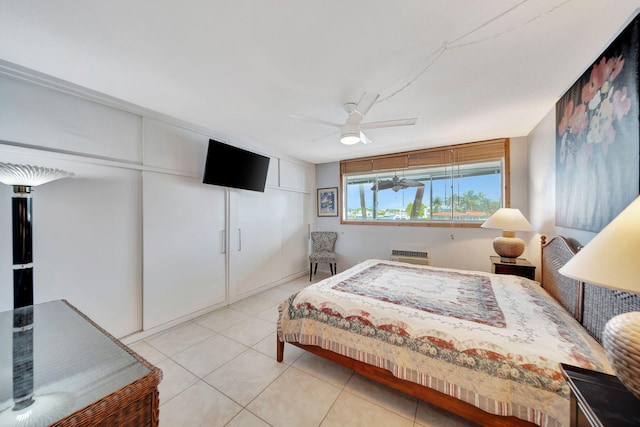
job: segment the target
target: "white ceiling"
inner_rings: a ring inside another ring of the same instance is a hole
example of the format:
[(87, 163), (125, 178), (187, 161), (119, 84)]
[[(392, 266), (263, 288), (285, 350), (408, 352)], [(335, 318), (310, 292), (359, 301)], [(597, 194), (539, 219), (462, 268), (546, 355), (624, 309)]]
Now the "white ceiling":
[[(314, 163), (494, 138), (526, 136), (639, 9), (640, 0), (233, 0), (120, 0), (98, 1), (76, 0), (0, 0), (0, 59), (196, 124), (268, 153), (282, 153)], [(372, 144), (351, 146), (340, 145), (337, 128), (290, 119), (292, 113), (340, 123), (346, 121), (345, 102), (357, 102), (364, 92), (380, 93), (380, 97), (363, 122), (417, 117), (416, 126), (368, 130)]]

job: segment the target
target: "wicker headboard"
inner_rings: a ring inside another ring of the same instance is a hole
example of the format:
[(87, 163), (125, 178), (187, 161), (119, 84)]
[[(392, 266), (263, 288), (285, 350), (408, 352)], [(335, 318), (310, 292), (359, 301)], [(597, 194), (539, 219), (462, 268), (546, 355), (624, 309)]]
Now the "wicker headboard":
[(577, 253), (579, 247), (565, 238), (560, 236), (552, 238), (549, 242), (546, 242), (546, 236), (541, 236), (542, 255), (541, 260), (542, 287), (562, 305), (577, 320), (582, 323), (582, 289), (581, 282), (562, 275), (557, 271), (563, 266)]
[(582, 324), (595, 339), (601, 342), (603, 328), (608, 320), (618, 314), (630, 311), (640, 311), (640, 296), (605, 288), (574, 280), (560, 274), (558, 270), (576, 254), (580, 248), (578, 244), (563, 237), (557, 236), (547, 242), (545, 236), (541, 236), (542, 255), (541, 260), (542, 287), (550, 294)]

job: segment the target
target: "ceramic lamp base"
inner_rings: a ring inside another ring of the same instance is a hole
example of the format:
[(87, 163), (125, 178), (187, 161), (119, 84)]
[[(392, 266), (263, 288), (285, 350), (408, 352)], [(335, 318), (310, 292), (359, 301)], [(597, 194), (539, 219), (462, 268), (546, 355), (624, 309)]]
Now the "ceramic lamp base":
[(493, 241), (493, 247), (496, 253), (501, 256), (502, 259), (513, 259), (513, 262), (523, 253), (525, 248), (525, 244), (523, 240), (519, 238), (506, 236), (496, 237)]
[(640, 399), (640, 312), (628, 312), (616, 316), (609, 320), (605, 326), (603, 334), (603, 345), (606, 354), (618, 378), (634, 396)]

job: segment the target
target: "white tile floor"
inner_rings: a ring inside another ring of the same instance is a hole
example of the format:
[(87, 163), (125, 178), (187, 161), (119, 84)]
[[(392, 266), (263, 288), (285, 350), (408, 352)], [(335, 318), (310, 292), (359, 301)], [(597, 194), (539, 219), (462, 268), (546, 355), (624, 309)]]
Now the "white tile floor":
[[(380, 385), (348, 370), (290, 345), (285, 345), (285, 358), (283, 363), (277, 363), (275, 358), (276, 338), (277, 306), (291, 294), (310, 283), (306, 275), (299, 278), (130, 345), (131, 348), (163, 370), (163, 379), (159, 386), (160, 398), (160, 427), (189, 426), (237, 426), (241, 427), (264, 426), (342, 426), (465, 426), (475, 425), (455, 416), (439, 410), (414, 398)], [(313, 282), (326, 276), (319, 271)]]

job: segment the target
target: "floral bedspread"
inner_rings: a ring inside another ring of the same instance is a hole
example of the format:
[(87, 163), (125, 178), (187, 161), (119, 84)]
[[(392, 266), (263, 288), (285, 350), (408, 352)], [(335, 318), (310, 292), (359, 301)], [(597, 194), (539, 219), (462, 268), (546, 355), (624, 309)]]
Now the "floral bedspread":
[(498, 415), (512, 415), (542, 426), (569, 426), (569, 390), (558, 365), (564, 363), (605, 372), (612, 372), (602, 348), (583, 327), (535, 282), (521, 277), (414, 265), (384, 260), (367, 260), (339, 274), (312, 285), (293, 295), (281, 304), (277, 335), (282, 341), (313, 345), (389, 370), (397, 377), (424, 385)]

